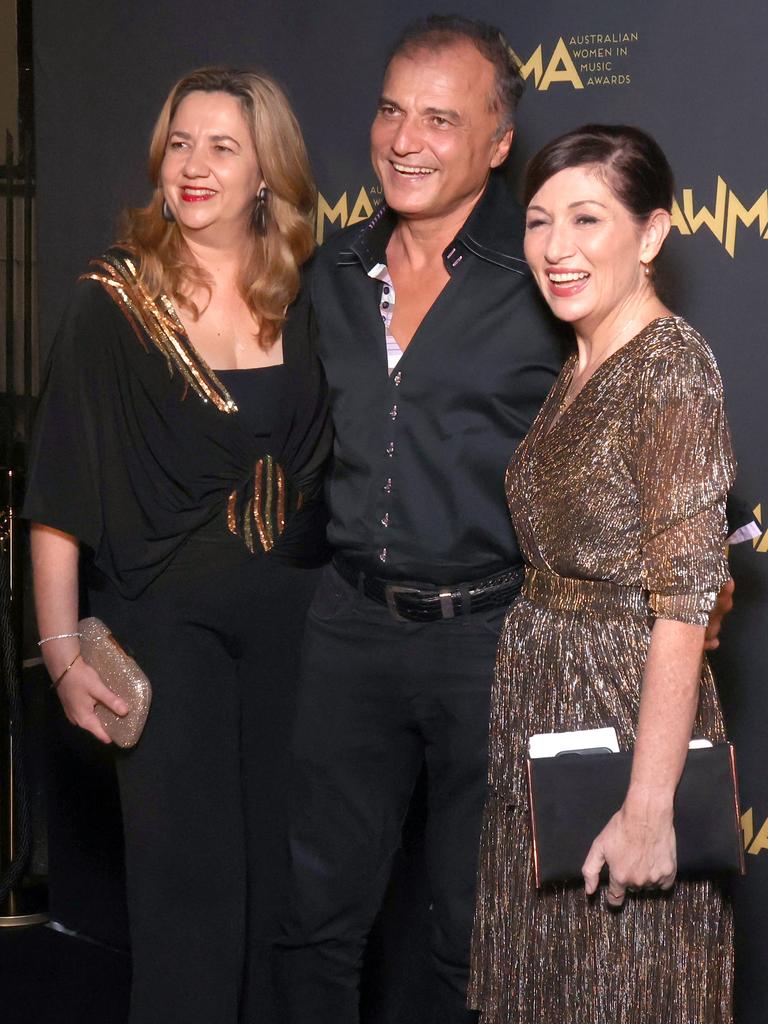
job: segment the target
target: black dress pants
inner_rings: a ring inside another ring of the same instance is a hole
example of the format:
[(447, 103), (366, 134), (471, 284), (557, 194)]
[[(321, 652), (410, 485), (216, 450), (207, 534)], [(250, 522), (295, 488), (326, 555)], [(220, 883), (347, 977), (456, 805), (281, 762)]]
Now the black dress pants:
[(251, 556), (219, 520), (191, 538), (168, 569), (137, 600), (123, 600), (105, 579), (95, 580), (89, 591), (92, 613), (101, 617), (134, 655), (153, 683), (153, 702), (143, 736), (133, 750), (116, 752), (126, 843), (127, 885), (133, 969), (130, 1024), (278, 1024), (283, 1019), (271, 1002), (269, 953), (274, 937), (284, 852), (284, 816), (288, 749), (304, 618), (318, 574), (288, 567), (267, 556)]
[(428, 775), (426, 859), (432, 902), (431, 948), (435, 977), (432, 1019), (440, 1024), (464, 1024), (477, 1018), (465, 1008), (480, 826), (486, 787), (489, 697), (496, 647), (505, 609), (423, 624), (395, 620), (386, 608), (362, 596), (328, 566), (312, 605), (307, 623), (293, 755), (290, 825), (290, 892), (282, 938), (274, 953), (279, 996), (286, 1024), (352, 1024), (359, 1019), (359, 975), (366, 939), (382, 899), (414, 785), (425, 761)]

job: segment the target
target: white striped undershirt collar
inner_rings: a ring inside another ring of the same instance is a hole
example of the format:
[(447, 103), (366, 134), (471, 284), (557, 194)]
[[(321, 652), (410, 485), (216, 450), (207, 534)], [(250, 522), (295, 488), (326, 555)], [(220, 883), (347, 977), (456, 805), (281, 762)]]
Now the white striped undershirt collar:
[(381, 263), (376, 263), (368, 272), (368, 276), (381, 282), (382, 286), (379, 305), (380, 314), (384, 325), (388, 371), (391, 374), (402, 355), (402, 350), (390, 331), (395, 302), (395, 289), (390, 275), (387, 266)]

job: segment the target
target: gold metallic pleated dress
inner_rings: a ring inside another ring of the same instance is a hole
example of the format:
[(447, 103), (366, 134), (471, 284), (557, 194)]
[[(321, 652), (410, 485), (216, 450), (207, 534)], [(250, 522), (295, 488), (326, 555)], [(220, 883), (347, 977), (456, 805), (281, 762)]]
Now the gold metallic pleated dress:
[[(679, 881), (671, 893), (630, 893), (621, 912), (608, 911), (602, 898), (587, 900), (582, 885), (562, 885), (536, 891), (533, 878), (524, 763), (531, 734), (615, 725), (622, 750), (634, 744), (642, 677), (654, 616), (703, 625), (726, 577), (724, 503), (734, 469), (719, 374), (709, 347), (683, 319), (667, 316), (654, 321), (599, 367), (569, 407), (562, 406), (576, 357), (570, 357), (528, 435), (513, 457), (505, 480), (510, 510), (528, 569), (521, 596), (508, 613), (499, 648), (491, 711), (489, 791), (482, 834), (469, 1004), (480, 1009), (482, 1024), (731, 1024), (732, 924), (730, 908), (715, 881)], [(723, 740), (722, 717), (711, 672), (705, 664), (694, 735)]]

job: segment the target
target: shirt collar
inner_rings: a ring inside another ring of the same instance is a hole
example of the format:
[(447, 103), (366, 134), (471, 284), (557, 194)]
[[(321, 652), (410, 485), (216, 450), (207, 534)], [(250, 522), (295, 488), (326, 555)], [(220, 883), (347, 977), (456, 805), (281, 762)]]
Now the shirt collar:
[[(503, 171), (493, 171), (485, 190), (464, 224), (442, 255), (446, 268), (451, 274), (468, 252), (479, 258), (524, 275), (529, 272), (523, 256), (522, 241), (524, 222), (522, 210), (514, 199)], [(354, 239), (350, 247), (362, 264), (368, 274), (379, 264), (386, 264), (386, 248), (397, 221), (397, 215), (383, 201)]]

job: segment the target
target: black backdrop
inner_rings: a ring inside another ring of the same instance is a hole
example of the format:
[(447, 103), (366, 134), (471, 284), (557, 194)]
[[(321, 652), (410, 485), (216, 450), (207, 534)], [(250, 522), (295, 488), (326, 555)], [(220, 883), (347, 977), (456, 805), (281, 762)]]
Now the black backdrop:
[[(765, 53), (768, 13), (764, 0), (644, 0), (568, 0), (478, 0), (452, 3), (453, 10), (499, 24), (525, 64), (528, 80), (511, 167), (513, 175), (539, 145), (560, 131), (590, 120), (634, 122), (655, 134), (672, 161), (678, 184), (674, 228), (663, 260), (669, 303), (693, 322), (712, 343), (722, 369), (740, 469), (738, 492), (768, 527), (768, 483), (765, 472), (766, 426), (763, 391), (767, 372), (768, 136)], [(401, 24), (434, 8), (423, 0), (280, 2), (220, 0), (209, 6), (172, 0), (93, 4), (90, 0), (36, 0), (35, 19), (39, 242), (44, 345), (50, 341), (73, 279), (88, 258), (110, 243), (120, 207), (145, 200), (147, 189), (143, 171), (150, 127), (169, 86), (184, 72), (208, 62), (263, 66), (286, 85), (304, 128), (322, 197), (318, 237), (368, 214), (380, 197), (367, 157), (367, 128), (374, 108), (384, 54)], [(734, 887), (739, 921), (739, 1024), (762, 1024), (768, 1017), (768, 937), (768, 785), (765, 772), (768, 712), (764, 655), (768, 609), (768, 532), (732, 552), (738, 598), (716, 666), (740, 765), (748, 878)]]

